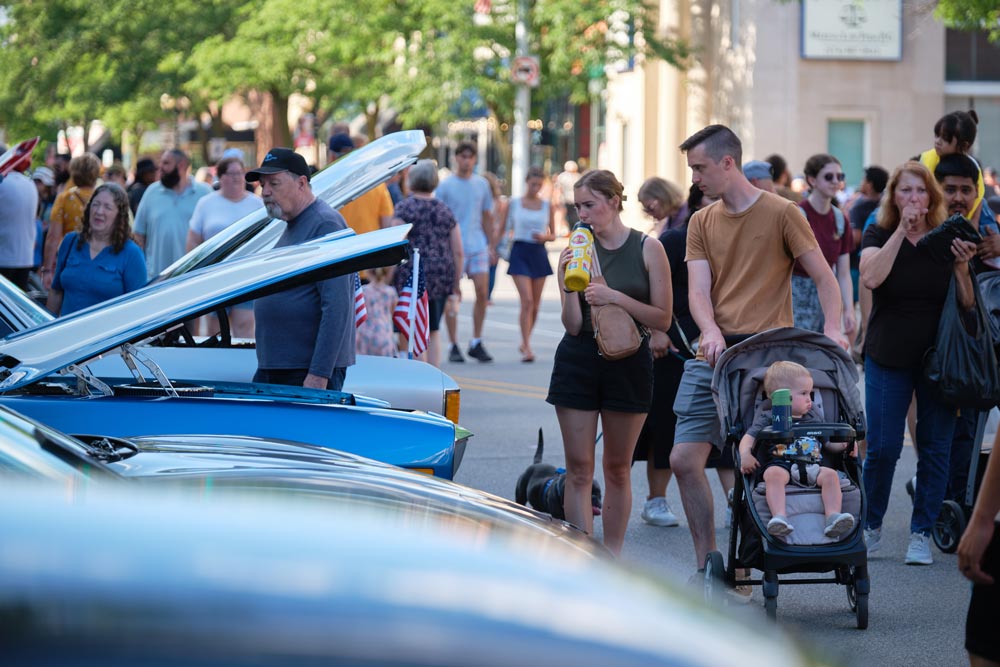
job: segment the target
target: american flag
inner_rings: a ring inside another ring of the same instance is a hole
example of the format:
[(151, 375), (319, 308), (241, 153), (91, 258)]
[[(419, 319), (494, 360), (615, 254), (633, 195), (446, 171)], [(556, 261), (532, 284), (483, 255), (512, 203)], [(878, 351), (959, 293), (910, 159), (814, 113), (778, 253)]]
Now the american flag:
[[(415, 324), (412, 328), (414, 338), (413, 345), (413, 356), (419, 356), (427, 349), (429, 336), (429, 303), (422, 269), (414, 272), (413, 278), (417, 278), (416, 298), (413, 311), (415, 320)], [(401, 290), (393, 316), (393, 320), (403, 338), (408, 341), (411, 329), (410, 322), (410, 306), (414, 293), (414, 288), (413, 284), (416, 280), (412, 280)]]
[(367, 319), (367, 310), (364, 296), (359, 276), (356, 272), (354, 275), (355, 297), (355, 321), (356, 327), (360, 327)]

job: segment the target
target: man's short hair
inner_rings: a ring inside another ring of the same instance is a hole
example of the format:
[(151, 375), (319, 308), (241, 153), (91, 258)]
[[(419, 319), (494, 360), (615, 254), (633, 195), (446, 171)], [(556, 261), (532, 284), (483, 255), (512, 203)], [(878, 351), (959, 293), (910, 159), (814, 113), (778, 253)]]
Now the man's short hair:
[(934, 171), (934, 177), (938, 182), (942, 182), (945, 177), (950, 177), (968, 178), (977, 184), (979, 175), (979, 169), (976, 163), (967, 155), (955, 153), (943, 156), (940, 160)]
[(473, 155), (477, 155), (478, 149), (476, 143), (466, 140), (462, 140), (464, 141), (459, 142), (455, 150), (455, 155), (460, 155), (467, 152)]
[(179, 163), (188, 164), (190, 165), (191, 161), (189, 155), (184, 151), (178, 148), (173, 148), (165, 152), (170, 155), (174, 157)]
[(680, 150), (685, 153), (700, 145), (704, 145), (706, 153), (713, 161), (718, 162), (727, 156), (731, 156), (737, 165), (742, 165), (742, 148), (741, 141), (727, 126), (715, 124), (706, 127), (687, 138), (680, 146)]
[(889, 174), (885, 169), (877, 166), (870, 166), (864, 170), (864, 177), (869, 183), (877, 194), (882, 194), (887, 186)]

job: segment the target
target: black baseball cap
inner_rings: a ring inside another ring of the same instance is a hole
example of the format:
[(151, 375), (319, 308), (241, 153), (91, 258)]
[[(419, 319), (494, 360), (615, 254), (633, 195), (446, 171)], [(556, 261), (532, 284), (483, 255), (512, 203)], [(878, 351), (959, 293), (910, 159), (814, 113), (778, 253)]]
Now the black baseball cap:
[(245, 178), (249, 182), (259, 181), (262, 175), (273, 174), (285, 171), (301, 176), (310, 177), (311, 171), (303, 156), (288, 148), (272, 148), (263, 159), (260, 167), (247, 172)]

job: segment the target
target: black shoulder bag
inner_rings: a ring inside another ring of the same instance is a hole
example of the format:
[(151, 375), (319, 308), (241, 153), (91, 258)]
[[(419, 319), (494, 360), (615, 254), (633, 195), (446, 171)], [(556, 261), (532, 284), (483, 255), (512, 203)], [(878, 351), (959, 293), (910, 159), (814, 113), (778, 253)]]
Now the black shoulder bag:
[(1000, 375), (992, 336), (978, 280), (973, 273), (971, 277), (976, 303), (971, 312), (963, 314), (958, 303), (954, 276), (953, 274), (942, 312), (935, 344), (926, 354), (924, 362), (924, 377), (936, 387), (939, 397), (945, 403), (959, 407), (986, 410), (1000, 404)]

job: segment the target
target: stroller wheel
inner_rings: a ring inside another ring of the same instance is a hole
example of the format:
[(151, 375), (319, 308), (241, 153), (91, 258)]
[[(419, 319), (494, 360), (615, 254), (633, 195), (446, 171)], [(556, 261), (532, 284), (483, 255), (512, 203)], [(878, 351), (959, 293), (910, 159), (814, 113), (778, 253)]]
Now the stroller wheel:
[(722, 553), (716, 550), (709, 553), (706, 558), (705, 565), (704, 595), (707, 603), (723, 604), (725, 600), (726, 585), (724, 581), (725, 575), (725, 567)]
[(856, 589), (855, 584), (851, 583), (846, 586), (848, 600), (850, 608), (852, 612), (856, 612), (858, 607), (858, 601), (857, 603), (858, 595)]
[[(855, 593), (855, 604), (853, 605), (856, 616), (857, 628), (863, 630), (868, 628), (869, 621), (868, 604), (868, 593)], [(854, 590), (854, 586), (850, 586), (849, 593)]]
[(777, 597), (765, 597), (764, 604), (765, 602), (765, 611), (767, 618), (773, 621), (777, 618)]
[(967, 523), (964, 511), (957, 502), (950, 500), (945, 500), (941, 507), (938, 518), (932, 530), (933, 541), (943, 553), (952, 553), (956, 550)]

